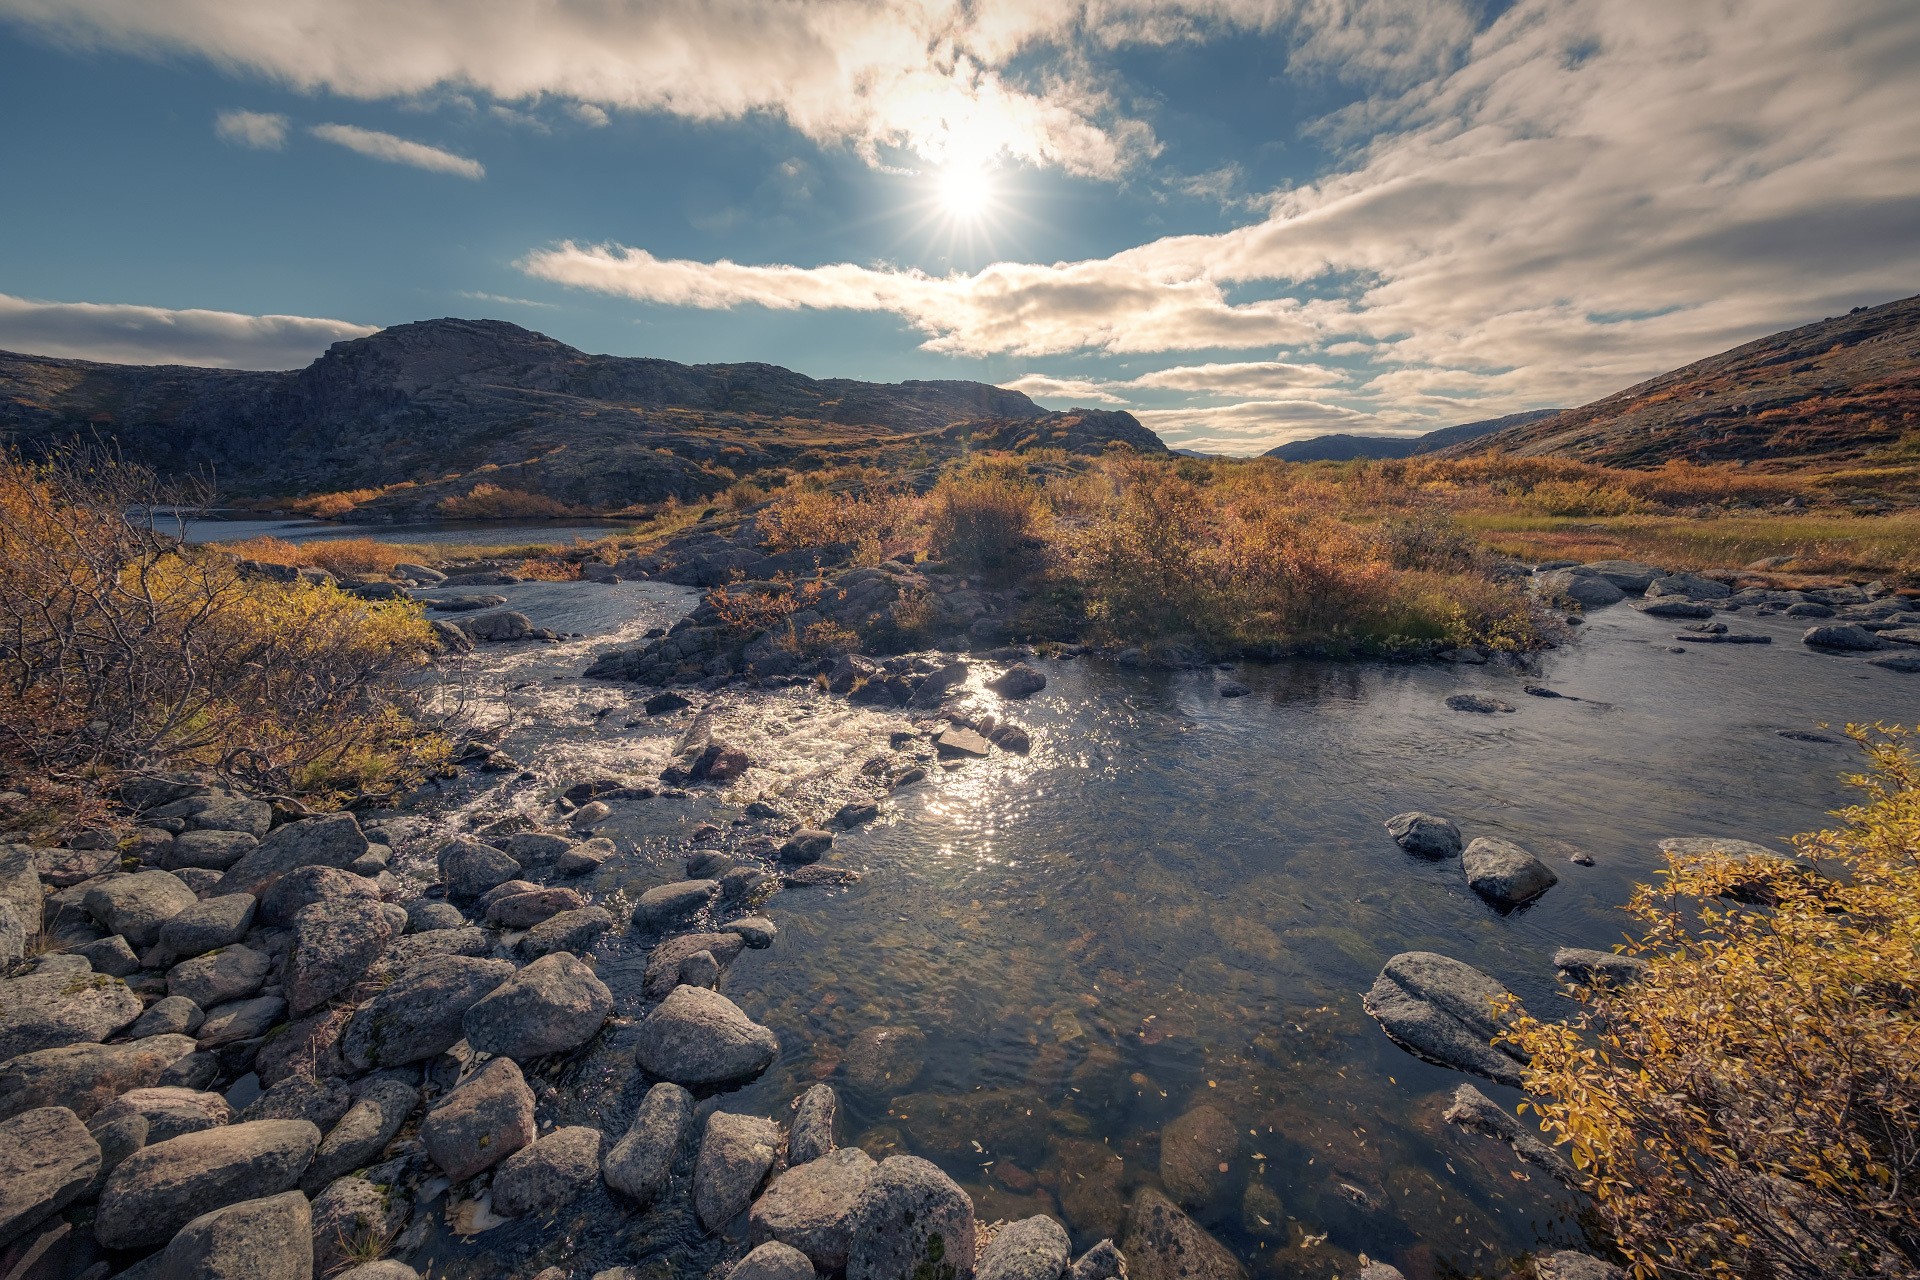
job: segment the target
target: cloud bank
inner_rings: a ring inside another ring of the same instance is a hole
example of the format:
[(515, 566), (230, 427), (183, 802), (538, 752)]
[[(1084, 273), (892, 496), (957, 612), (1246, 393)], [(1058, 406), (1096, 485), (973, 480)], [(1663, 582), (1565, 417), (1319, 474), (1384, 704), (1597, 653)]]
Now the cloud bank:
[(478, 180), (484, 177), (485, 169), (479, 162), (435, 147), (382, 132), (342, 124), (320, 124), (309, 129), (314, 136), (378, 160)]
[(212, 310), (177, 310), (122, 304), (48, 302), (0, 294), (0, 349), (51, 356), (133, 364), (177, 364), (246, 369), (286, 369), (304, 367), (335, 342), (366, 336), (378, 329), (331, 319), (273, 315), (259, 316)]

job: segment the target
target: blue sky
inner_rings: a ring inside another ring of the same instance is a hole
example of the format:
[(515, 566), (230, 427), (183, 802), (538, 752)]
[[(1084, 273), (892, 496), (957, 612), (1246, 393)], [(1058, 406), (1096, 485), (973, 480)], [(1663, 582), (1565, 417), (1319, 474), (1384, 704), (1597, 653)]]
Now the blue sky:
[(1902, 0), (1810, 6), (1785, 0), (1521, 0), (1509, 6), (1466, 0), (652, 0), (648, 3), (317, 0), (263, 7), (238, 0), (0, 0), (0, 347), (113, 360), (290, 368), (369, 328), (440, 315), (494, 316), (534, 327), (589, 351), (703, 361), (766, 360), (819, 376), (979, 378), (1024, 389), (1046, 404), (1127, 407), (1173, 442), (1240, 454), (1329, 429), (1410, 432), (1524, 408), (1578, 403), (1770, 330), (1920, 291), (1920, 8)]

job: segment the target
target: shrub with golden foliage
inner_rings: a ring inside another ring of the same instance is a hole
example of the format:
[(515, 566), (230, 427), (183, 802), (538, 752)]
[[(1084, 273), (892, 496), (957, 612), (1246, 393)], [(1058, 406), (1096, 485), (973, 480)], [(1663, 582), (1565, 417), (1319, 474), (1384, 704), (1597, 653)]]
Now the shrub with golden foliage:
[(1042, 489), (1027, 478), (1025, 462), (979, 459), (943, 477), (929, 496), (930, 552), (938, 558), (993, 579), (1006, 580), (1032, 568), (1043, 548), (1049, 513)]
[(562, 518), (582, 514), (579, 510), (554, 498), (481, 481), (464, 495), (449, 495), (434, 505), (438, 514), (447, 519), (545, 519)]
[(105, 456), (72, 454), (34, 465), (0, 454), (0, 771), (107, 780), (128, 770), (203, 766), (267, 788), (325, 792), (402, 778), (435, 762), (445, 745), (409, 717), (401, 680), (434, 645), (431, 629), (411, 602), (369, 603), (328, 586), (248, 580), (224, 551), (182, 546), (154, 531), (140, 514), (166, 497), (148, 473)]
[(1907, 732), (1849, 729), (1869, 754), (1871, 771), (1853, 779), (1866, 801), (1838, 813), (1842, 826), (1795, 839), (1814, 871), (1786, 860), (1675, 857), (1658, 886), (1637, 889), (1629, 908), (1646, 932), (1625, 949), (1650, 963), (1646, 977), (1630, 985), (1580, 990), (1580, 1015), (1563, 1023), (1521, 1018), (1511, 1036), (1532, 1058), (1525, 1085), (1544, 1129), (1563, 1144), (1639, 1276), (1803, 1280), (1920, 1276), (1920, 847), (1920, 756)]
[(757, 516), (762, 546), (771, 551), (849, 549), (854, 563), (877, 564), (916, 528), (919, 513), (916, 500), (884, 480), (880, 473), (850, 469), (830, 475), (813, 474), (792, 480)]

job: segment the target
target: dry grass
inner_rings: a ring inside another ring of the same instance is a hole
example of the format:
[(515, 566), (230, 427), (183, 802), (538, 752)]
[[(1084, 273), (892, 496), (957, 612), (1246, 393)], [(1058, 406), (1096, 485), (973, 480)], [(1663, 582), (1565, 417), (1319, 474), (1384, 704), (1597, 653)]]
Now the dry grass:
[(1543, 518), (1496, 512), (1474, 512), (1461, 515), (1460, 522), (1497, 551), (1525, 560), (1625, 558), (1645, 561), (1673, 569), (1738, 568), (1769, 557), (1791, 556), (1791, 568), (1799, 572), (1920, 581), (1920, 512), (1856, 517), (1815, 513), (1792, 515), (1726, 515), (1704, 518), (1640, 515), (1601, 520)]

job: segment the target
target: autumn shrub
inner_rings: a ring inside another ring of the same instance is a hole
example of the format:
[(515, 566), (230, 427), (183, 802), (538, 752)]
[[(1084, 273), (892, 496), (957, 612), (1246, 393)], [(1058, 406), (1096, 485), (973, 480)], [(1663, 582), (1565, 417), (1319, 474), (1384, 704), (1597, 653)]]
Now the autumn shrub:
[(1758, 1280), (1920, 1276), (1920, 896), (1920, 756), (1907, 732), (1849, 729), (1869, 755), (1870, 771), (1852, 779), (1864, 801), (1838, 812), (1839, 827), (1795, 839), (1804, 862), (1719, 855), (1673, 857), (1656, 885), (1637, 888), (1628, 907), (1642, 932), (1624, 948), (1649, 966), (1636, 982), (1578, 989), (1579, 1013), (1565, 1022), (1520, 1018), (1511, 1038), (1531, 1059), (1525, 1082), (1543, 1129), (1565, 1147), (1605, 1223), (1639, 1276)]
[(582, 514), (577, 509), (549, 496), (483, 482), (475, 485), (464, 495), (448, 495), (435, 505), (436, 513), (446, 519), (543, 519), (562, 518)]
[(371, 603), (324, 585), (261, 581), (244, 574), (238, 558), (220, 549), (187, 547), (156, 533), (138, 513), (170, 499), (149, 473), (104, 455), (70, 454), (31, 464), (0, 454), (0, 772), (105, 781), (134, 770), (203, 766), (267, 789), (325, 792), (402, 781), (433, 765), (445, 744), (412, 717), (403, 679), (434, 646), (431, 629), (411, 602)]
[(886, 483), (876, 483), (864, 477), (846, 477), (836, 488), (817, 476), (807, 476), (785, 487), (757, 516), (762, 546), (771, 551), (849, 549), (855, 563), (878, 564), (889, 545), (906, 536), (918, 519), (918, 504), (912, 496)]
[(929, 549), (933, 556), (996, 580), (1011, 579), (1032, 567), (1042, 549), (1048, 510), (1040, 487), (1027, 478), (1023, 464), (994, 460), (978, 460), (943, 477), (928, 497)]

